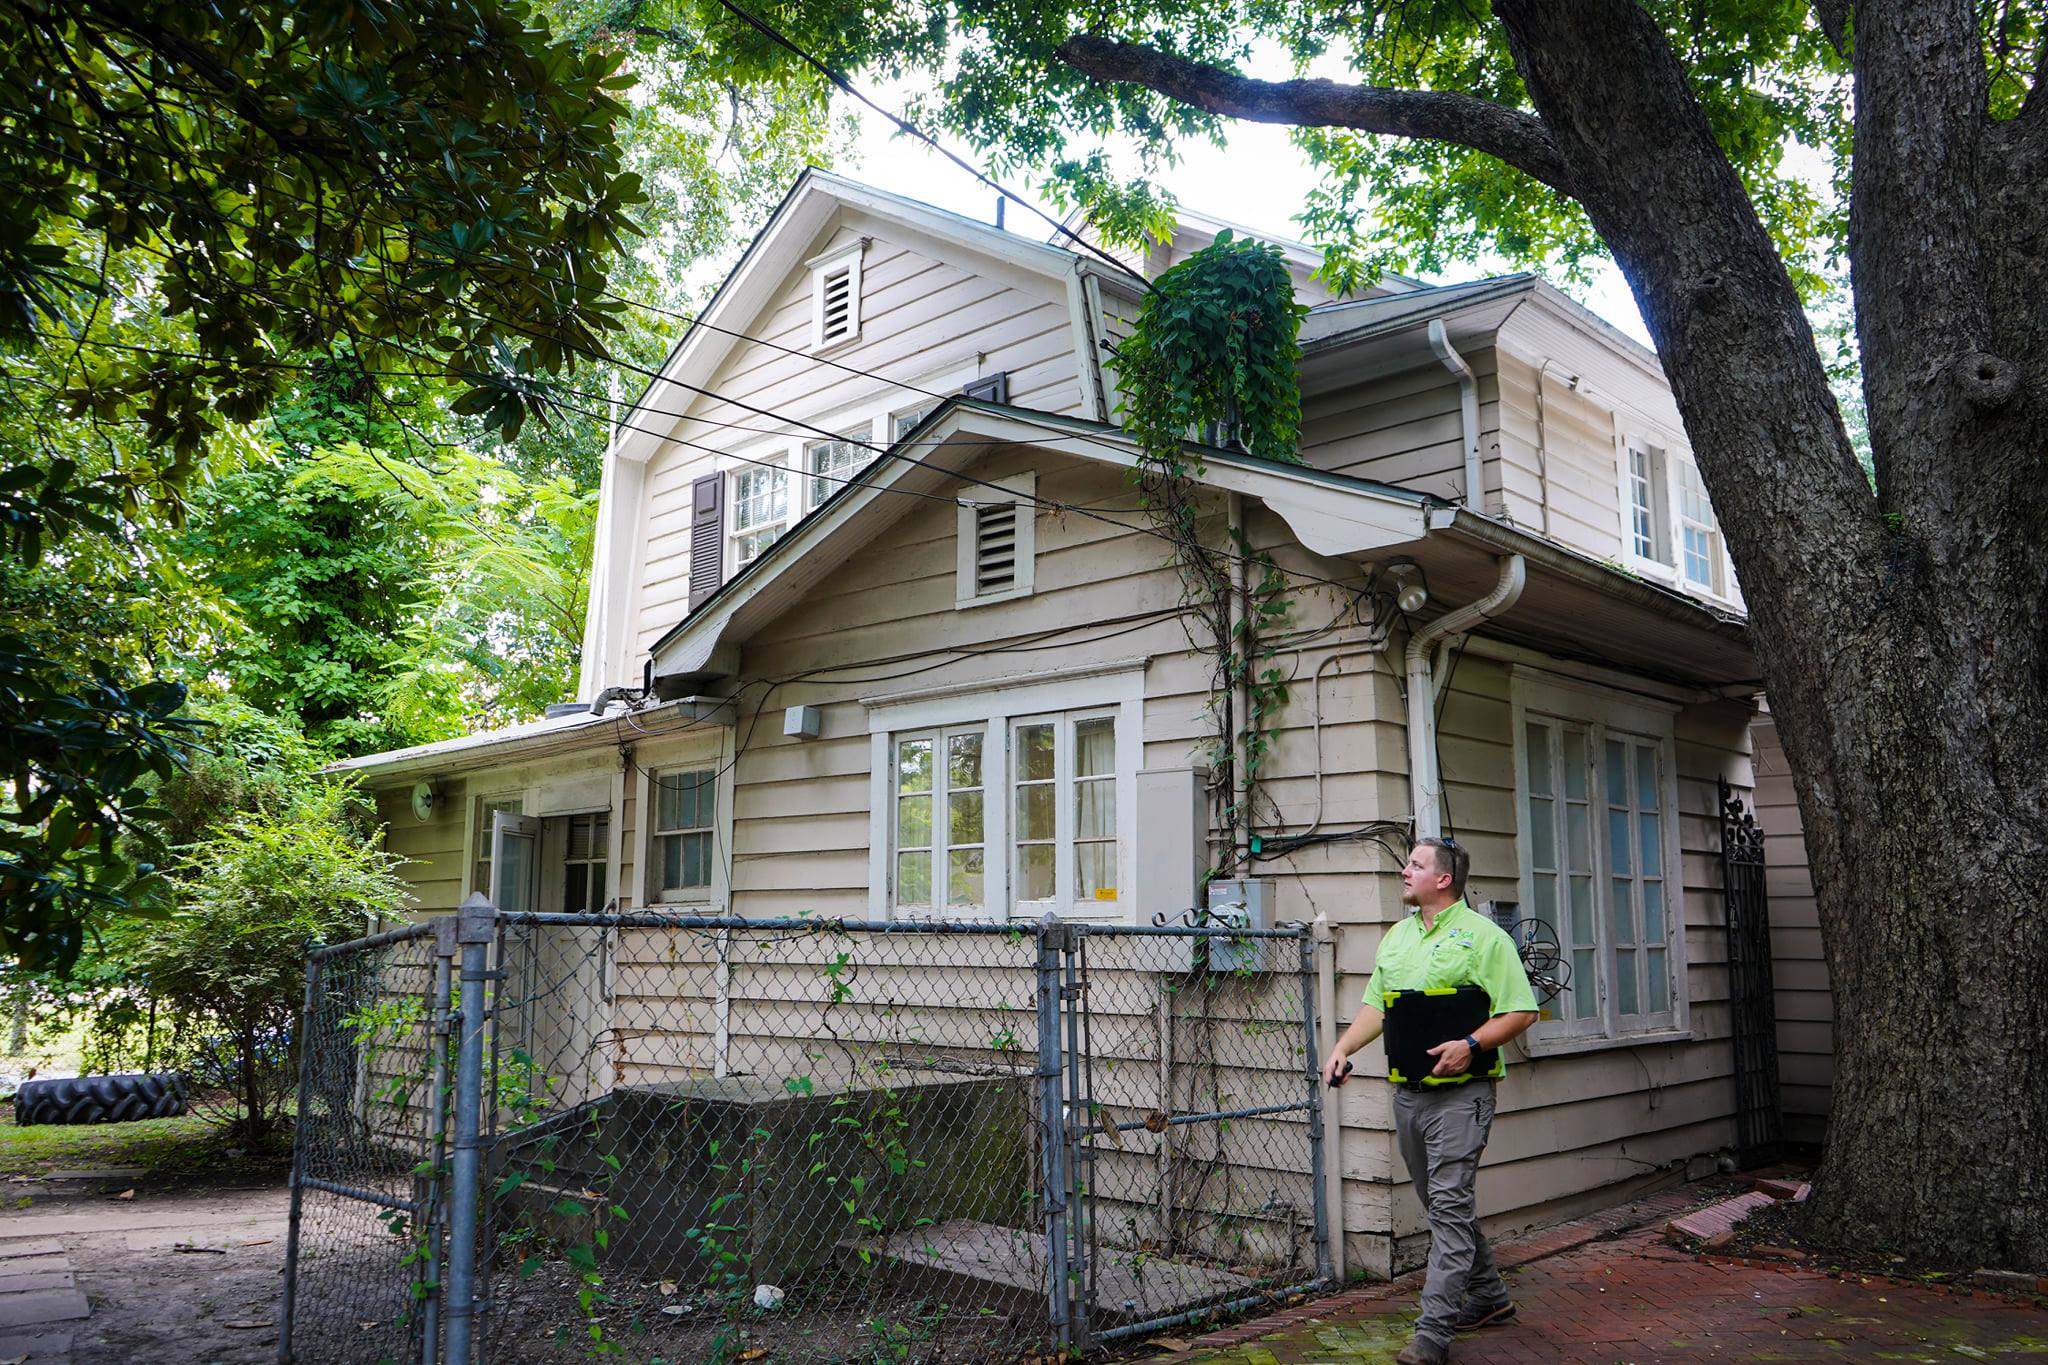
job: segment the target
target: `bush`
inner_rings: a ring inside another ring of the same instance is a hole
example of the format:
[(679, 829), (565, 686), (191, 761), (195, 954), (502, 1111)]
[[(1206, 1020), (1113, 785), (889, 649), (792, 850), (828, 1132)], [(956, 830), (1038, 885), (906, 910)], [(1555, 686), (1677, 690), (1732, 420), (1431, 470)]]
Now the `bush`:
[(309, 941), (334, 942), (362, 935), (373, 916), (394, 914), (405, 904), (406, 886), (393, 870), (403, 860), (363, 841), (351, 822), (360, 798), (349, 784), (322, 783), (294, 791), (275, 808), (239, 814), (190, 847), (178, 872), (180, 909), (150, 930), (135, 947), (136, 965), (151, 991), (175, 1016), (180, 1050), (230, 1086), (212, 1110), (251, 1145), (270, 1139), (280, 1124), (296, 1077), (298, 1012), (303, 1000), (305, 950)]

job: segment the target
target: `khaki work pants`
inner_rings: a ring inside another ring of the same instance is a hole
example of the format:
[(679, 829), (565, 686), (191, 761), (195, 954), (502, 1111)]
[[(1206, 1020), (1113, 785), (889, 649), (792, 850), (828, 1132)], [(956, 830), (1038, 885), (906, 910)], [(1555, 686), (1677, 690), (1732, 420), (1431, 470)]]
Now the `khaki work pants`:
[(1427, 1215), (1431, 1235), (1430, 1252), (1416, 1335), (1448, 1347), (1455, 1337), (1454, 1325), (1466, 1303), (1487, 1307), (1506, 1301), (1509, 1295), (1478, 1221), (1475, 1190), (1476, 1172), (1495, 1111), (1495, 1085), (1487, 1080), (1417, 1091), (1396, 1087), (1392, 1093), (1397, 1140)]

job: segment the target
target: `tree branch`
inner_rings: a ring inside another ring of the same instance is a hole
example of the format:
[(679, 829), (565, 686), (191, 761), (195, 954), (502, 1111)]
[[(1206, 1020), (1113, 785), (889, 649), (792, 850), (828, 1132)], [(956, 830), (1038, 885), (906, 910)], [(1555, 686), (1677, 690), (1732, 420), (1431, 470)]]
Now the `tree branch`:
[(1813, 0), (1815, 15), (1823, 33), (1838, 55), (1846, 56), (1846, 26), (1853, 0)]
[(1204, 111), (1245, 120), (1292, 125), (1351, 128), (1370, 133), (1455, 143), (1491, 155), (1568, 196), (1573, 193), (1570, 172), (1540, 118), (1465, 94), (1344, 84), (1316, 78), (1267, 82), (1142, 45), (1083, 34), (1066, 40), (1055, 52), (1060, 59), (1096, 80), (1139, 84)]

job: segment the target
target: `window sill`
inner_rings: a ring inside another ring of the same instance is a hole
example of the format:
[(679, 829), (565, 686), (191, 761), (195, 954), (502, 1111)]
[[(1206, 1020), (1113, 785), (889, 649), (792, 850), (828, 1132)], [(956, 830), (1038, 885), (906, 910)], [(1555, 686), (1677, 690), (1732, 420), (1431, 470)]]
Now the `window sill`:
[(1032, 587), (1026, 586), (972, 597), (956, 597), (956, 610), (965, 610), (1012, 601), (1031, 596), (1033, 592)]
[(1653, 1032), (1612, 1037), (1607, 1036), (1546, 1039), (1531, 1039), (1525, 1034), (1521, 1041), (1530, 1058), (1537, 1059), (1649, 1045), (1656, 1045), (1692, 1041), (1696, 1036), (1692, 1029), (1663, 1029)]

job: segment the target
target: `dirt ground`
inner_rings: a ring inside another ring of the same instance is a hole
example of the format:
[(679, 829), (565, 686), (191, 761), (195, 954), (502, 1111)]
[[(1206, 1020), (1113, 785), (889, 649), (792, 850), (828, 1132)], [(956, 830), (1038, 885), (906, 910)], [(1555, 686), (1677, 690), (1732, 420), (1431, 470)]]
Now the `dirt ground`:
[(186, 1133), (159, 1127), (139, 1146), (111, 1129), (143, 1129), (143, 1124), (72, 1130), (13, 1130), (9, 1123), (0, 1141), (0, 1365), (17, 1362), (109, 1365), (274, 1362), (288, 1205), (282, 1172), (271, 1162), (245, 1158), (197, 1127)]

